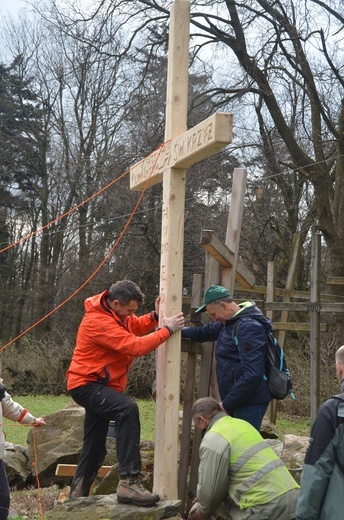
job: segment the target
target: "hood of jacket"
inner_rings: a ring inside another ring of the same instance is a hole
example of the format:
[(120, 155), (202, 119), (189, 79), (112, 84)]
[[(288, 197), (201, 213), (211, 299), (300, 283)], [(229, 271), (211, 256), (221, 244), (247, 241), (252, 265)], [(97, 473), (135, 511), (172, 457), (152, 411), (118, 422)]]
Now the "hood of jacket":
[(273, 328), (271, 319), (267, 318), (262, 312), (256, 305), (254, 301), (247, 301), (239, 304), (240, 309), (235, 315), (228, 319), (226, 324), (231, 325), (237, 320), (251, 318), (255, 319), (261, 323), (267, 330), (267, 331), (272, 332)]

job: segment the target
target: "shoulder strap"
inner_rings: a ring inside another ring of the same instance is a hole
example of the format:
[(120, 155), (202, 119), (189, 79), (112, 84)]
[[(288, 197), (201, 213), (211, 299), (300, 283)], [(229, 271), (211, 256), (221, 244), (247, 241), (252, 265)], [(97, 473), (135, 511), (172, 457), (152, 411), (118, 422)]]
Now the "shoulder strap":
[(233, 331), (232, 329), (232, 334), (233, 340), (236, 346), (238, 346), (238, 330), (242, 320), (238, 319), (237, 320), (234, 324)]
[(240, 325), (243, 321), (246, 321), (250, 318), (243, 316), (245, 317), (238, 317), (234, 324), (232, 332), (232, 337), (234, 342), (237, 347), (239, 343), (238, 337), (238, 333)]
[(242, 317), (238, 316), (238, 317), (234, 324), (232, 332), (232, 337), (235, 344), (237, 346), (239, 345), (238, 334), (239, 329), (241, 322), (246, 321), (250, 321), (248, 320), (254, 319), (260, 323), (265, 327), (267, 335), (269, 341), (273, 343), (275, 340), (271, 330), (267, 329), (267, 327), (257, 318), (253, 315), (251, 316), (244, 316)]

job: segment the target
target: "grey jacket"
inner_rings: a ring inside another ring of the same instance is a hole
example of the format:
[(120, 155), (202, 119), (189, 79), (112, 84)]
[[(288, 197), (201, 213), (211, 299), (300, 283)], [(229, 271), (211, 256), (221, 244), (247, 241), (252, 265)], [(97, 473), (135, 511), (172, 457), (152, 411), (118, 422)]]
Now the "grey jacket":
[[(344, 493), (344, 394), (340, 394), (343, 400), (335, 396), (326, 401), (320, 408), (316, 419), (312, 427), (310, 441), (306, 454), (301, 479), (301, 486), (298, 503), (297, 520), (337, 520), (343, 517)], [(342, 383), (342, 391), (344, 391), (344, 383)]]

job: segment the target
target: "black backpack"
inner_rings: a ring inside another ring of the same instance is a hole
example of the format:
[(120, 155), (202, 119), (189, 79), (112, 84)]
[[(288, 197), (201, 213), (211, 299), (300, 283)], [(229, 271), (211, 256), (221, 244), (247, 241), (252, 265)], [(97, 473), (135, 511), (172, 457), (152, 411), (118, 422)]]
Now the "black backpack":
[[(267, 381), (270, 393), (273, 399), (282, 400), (288, 395), (294, 399), (296, 399), (292, 391), (292, 385), (290, 373), (288, 368), (283, 350), (276, 339), (271, 332), (267, 330), (267, 336), (268, 340), (267, 347), (267, 373), (263, 376)], [(242, 319), (238, 319), (235, 323), (233, 329), (233, 339), (236, 346), (239, 346), (238, 331)], [(255, 319), (253, 315), (250, 319)]]

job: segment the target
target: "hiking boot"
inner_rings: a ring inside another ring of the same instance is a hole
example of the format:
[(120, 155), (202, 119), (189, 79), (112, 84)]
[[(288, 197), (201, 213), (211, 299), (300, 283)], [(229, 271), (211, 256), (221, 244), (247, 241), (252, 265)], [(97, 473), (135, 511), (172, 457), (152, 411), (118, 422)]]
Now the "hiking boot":
[(150, 492), (141, 484), (139, 475), (134, 475), (124, 478), (120, 479), (118, 484), (117, 491), (117, 501), (120, 503), (131, 503), (138, 506), (152, 506), (161, 499), (158, 495)]

